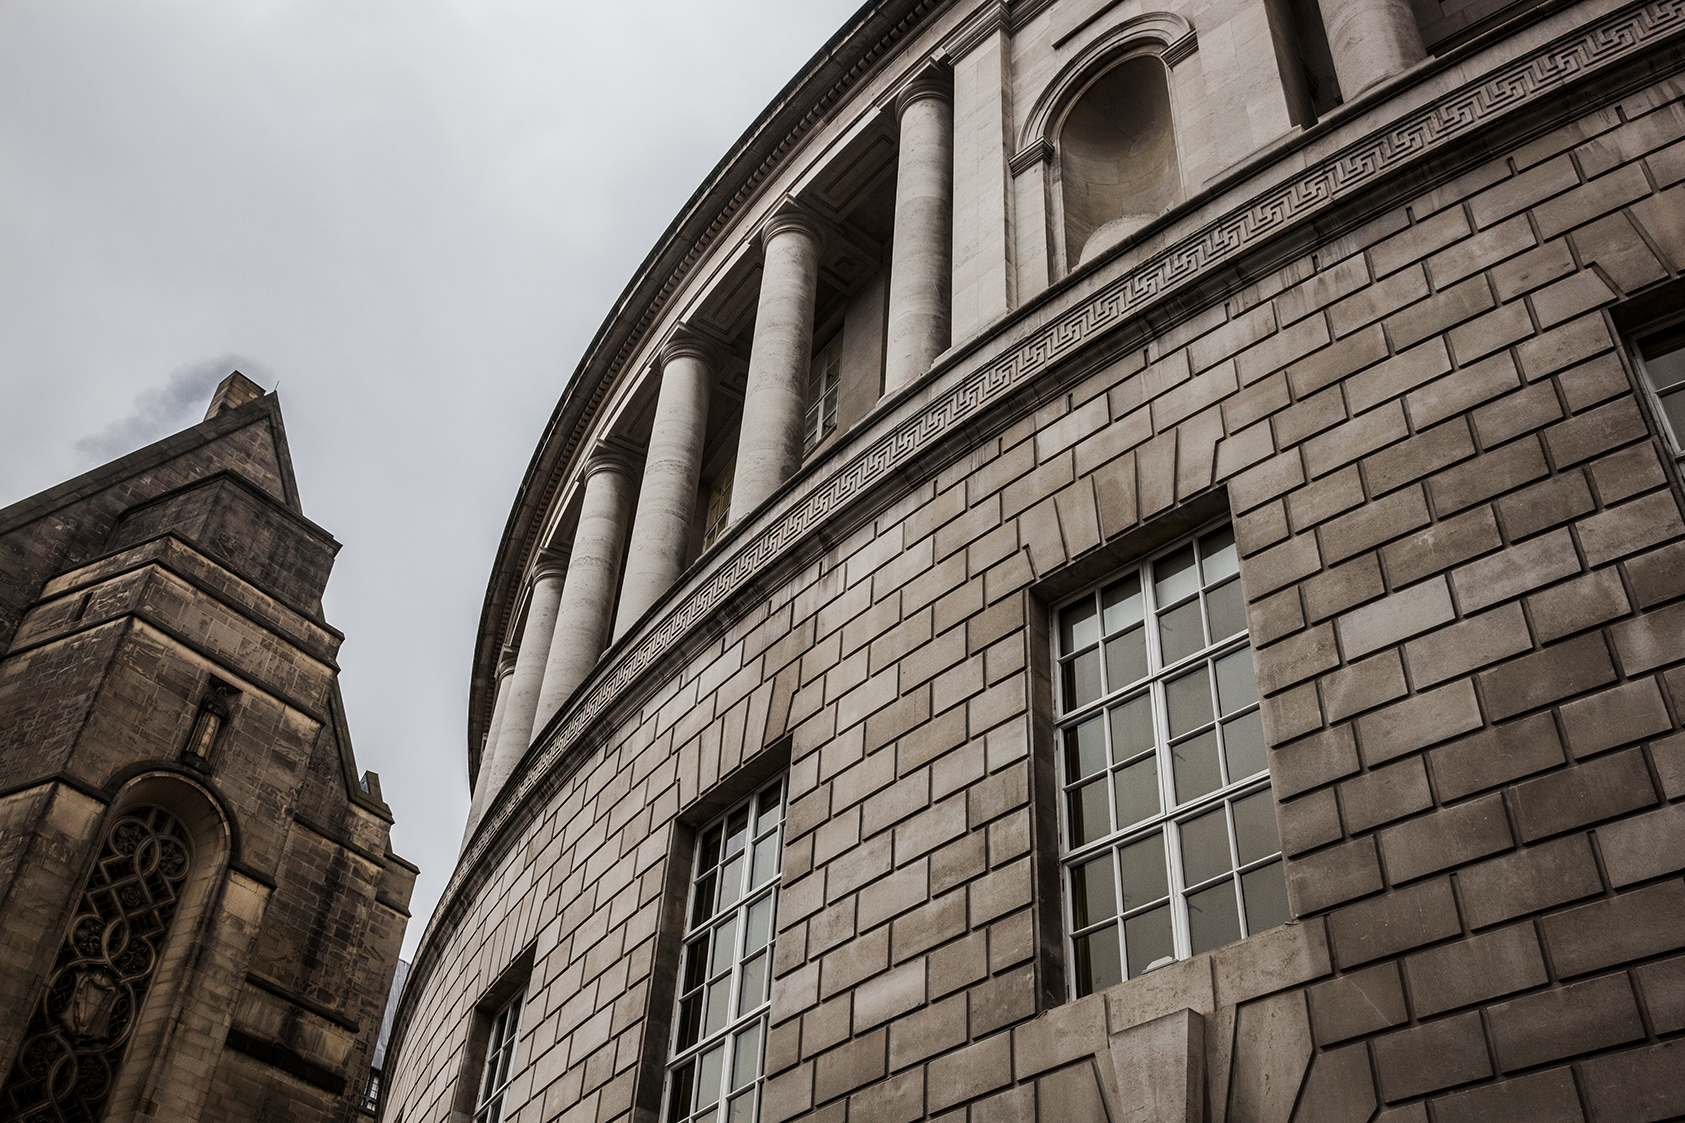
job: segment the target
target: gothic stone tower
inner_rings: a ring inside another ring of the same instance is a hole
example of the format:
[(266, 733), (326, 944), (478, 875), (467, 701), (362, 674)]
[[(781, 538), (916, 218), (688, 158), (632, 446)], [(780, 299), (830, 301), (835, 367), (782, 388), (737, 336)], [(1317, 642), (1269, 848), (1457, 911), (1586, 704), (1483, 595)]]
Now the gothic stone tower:
[(356, 1117), (386, 993), (399, 955), (415, 868), (389, 852), (390, 814), (373, 773), (358, 778), (339, 695), (335, 658), (342, 636), (322, 620), (321, 595), (339, 544), (302, 516), (277, 400), (236, 372), (221, 384), (202, 424), (0, 511), (0, 1080), (0, 1120), (222, 1120), (324, 1123)]

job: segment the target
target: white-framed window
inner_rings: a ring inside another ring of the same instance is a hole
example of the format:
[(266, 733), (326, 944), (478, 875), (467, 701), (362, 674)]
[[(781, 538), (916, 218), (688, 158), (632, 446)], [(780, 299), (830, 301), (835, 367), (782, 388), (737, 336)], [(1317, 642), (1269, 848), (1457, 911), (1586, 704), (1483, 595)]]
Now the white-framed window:
[(477, 1123), (500, 1123), (505, 1117), (505, 1095), (512, 1076), (515, 1047), (518, 1036), (524, 995), (518, 993), (492, 1017), (473, 1121)]
[(1056, 607), (1054, 632), (1065, 920), (1072, 995), (1077, 997), (1290, 920), (1233, 531), (1224, 522), (1116, 573)]
[(842, 335), (840, 330), (827, 345), (814, 355), (812, 363), (807, 399), (808, 403), (804, 427), (804, 457), (836, 428), (841, 365)]
[(762, 787), (700, 830), (691, 883), (663, 1115), (665, 1123), (751, 1123), (758, 1118), (774, 941), (785, 789), (782, 777)]
[(704, 552), (711, 547), (728, 525), (735, 467), (733, 463), (727, 465), (717, 476), (709, 494), (709, 499), (705, 517), (703, 544)]
[(1639, 368), (1675, 454), (1685, 453), (1685, 320), (1679, 320), (1655, 330), (1647, 330), (1637, 336), (1633, 350)]

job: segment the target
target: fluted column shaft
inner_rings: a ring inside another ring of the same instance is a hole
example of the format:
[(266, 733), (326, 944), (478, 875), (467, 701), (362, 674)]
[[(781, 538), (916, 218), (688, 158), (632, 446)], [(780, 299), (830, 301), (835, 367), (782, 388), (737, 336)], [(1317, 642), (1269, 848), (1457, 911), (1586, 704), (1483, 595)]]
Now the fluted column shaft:
[(597, 453), (587, 467), (581, 511), (570, 554), (569, 564), (532, 729), (540, 732), (594, 667), (608, 642), (615, 592), (619, 578), (627, 525), (630, 518), (635, 490), (630, 466), (617, 456)]
[(1323, 0), (1324, 22), (1335, 69), (1344, 101), (1351, 101), (1367, 88), (1407, 70), (1427, 56), (1410, 0)]
[(702, 344), (686, 340), (671, 344), (663, 351), (661, 384), (639, 493), (614, 633), (616, 638), (625, 633), (671, 586), (684, 566), (689, 547), (707, 427), (712, 372), (709, 353)]
[(483, 751), (475, 786), (466, 835), (472, 834), (484, 812), (527, 751), (544, 673), (545, 662), (552, 640), (567, 570), (558, 558), (546, 558), (534, 570), (525, 626), (511, 673), (500, 688), (497, 708), (501, 710), (501, 719), (494, 714), (494, 732)]
[(493, 711), (481, 752), (464, 839), (465, 844), (482, 816), (488, 798), (489, 783), (481, 782), (481, 776), (489, 781), (490, 773), (489, 763), (495, 756), (500, 731), (507, 709), (510, 691), (509, 683), (515, 669), (518, 648), (506, 645), (502, 650), (497, 668)]
[(952, 95), (944, 80), (933, 74), (915, 82), (897, 101), (900, 132), (885, 364), (885, 392), (891, 393), (922, 376), (950, 343), (951, 323), (953, 165), (954, 137)]
[(733, 522), (757, 507), (800, 467), (806, 394), (812, 359), (815, 300), (821, 236), (817, 226), (798, 211), (776, 215), (763, 232), (764, 264), (744, 402), (732, 497)]

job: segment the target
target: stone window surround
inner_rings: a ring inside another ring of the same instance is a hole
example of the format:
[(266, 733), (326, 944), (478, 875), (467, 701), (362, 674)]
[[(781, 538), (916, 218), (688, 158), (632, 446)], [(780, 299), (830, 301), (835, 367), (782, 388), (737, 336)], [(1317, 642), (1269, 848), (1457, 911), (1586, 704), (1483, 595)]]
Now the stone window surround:
[[(1069, 847), (1064, 734), (1085, 720), (1100, 715), (1138, 683), (1102, 693), (1097, 701), (1085, 703), (1065, 714), (1060, 655), (1060, 611), (1135, 571), (1142, 575), (1142, 595), (1147, 606), (1141, 628), (1151, 632), (1158, 618), (1150, 587), (1153, 563), (1229, 525), (1230, 515), (1208, 518), (1215, 504), (1209, 501), (1196, 505), (1207, 517), (1187, 531), (1187, 513), (1178, 521), (1183, 531), (1167, 538), (1164, 527), (1146, 543), (1139, 532), (1113, 544), (1111, 557), (1128, 556), (1129, 562), (1085, 583), (1080, 591), (1043, 600), (1048, 607), (1045, 650), (1050, 660), (1053, 697), (1049, 699), (1055, 728), (1047, 744), (1057, 778), (1051, 788), (1060, 806), (1047, 809), (1057, 821), (1060, 900), (1057, 905), (1066, 969), (1066, 996), (1075, 999), (1079, 995), (1070, 883), (1072, 867), (1121, 848), (1123, 842), (1146, 840), (1158, 831), (1167, 841), (1178, 832), (1166, 831), (1168, 824), (1186, 822), (1270, 789), (1268, 773), (1251, 773), (1180, 804), (1161, 805), (1160, 813), (1108, 832), (1074, 849)], [(1144, 680), (1155, 701), (1155, 752), (1160, 763), (1159, 780), (1168, 789), (1163, 769), (1168, 760), (1162, 701), (1164, 682), (1202, 661), (1209, 663), (1251, 648), (1245, 631), (1201, 647), (1197, 658), (1191, 655), (1166, 667), (1155, 653), (1153, 668)], [(1192, 949), (1189, 938), (1185, 879), (1177, 845), (1171, 840), (1167, 846), (1172, 910), (1175, 958), (1180, 961), (1210, 949)], [(1282, 863), (1278, 845), (1274, 853), (1230, 864), (1229, 878)], [(1258, 712), (1255, 701), (1218, 717), (1220, 721)], [(1111, 759), (1103, 771), (1109, 786), (1117, 772)], [(1258, 934), (1248, 929), (1241, 909), (1242, 939)], [(1116, 911), (1119, 917), (1137, 910), (1122, 903)], [(1129, 553), (1131, 540), (1144, 547)], [(1132, 977), (1125, 965), (1123, 982)], [(1211, 888), (1202, 881), (1196, 888)], [(1103, 659), (1104, 645), (1097, 647)]]
[[(536, 957), (536, 945), (530, 945), (519, 952), (469, 1011), (466, 1045), (462, 1052), (454, 1096), (452, 1117), (480, 1123), (498, 1123), (500, 1114), (480, 1115), (494, 1095), (484, 1094), (484, 1083), (496, 1021), (513, 1005), (525, 1009)], [(501, 1089), (525, 1067), (528, 1052), (523, 1033), (530, 1037), (531, 1026), (523, 1023), (518, 1014), (507, 1052), (508, 1063)]]
[(477, 1090), (474, 1123), (501, 1123), (504, 1117), (503, 1106), (504, 1095), (515, 1074), (513, 1060), (519, 1038), (525, 991), (516, 991), (488, 1021), (487, 1055), (480, 1067), (481, 1074)]
[(1677, 311), (1672, 315), (1665, 315), (1620, 332), (1626, 343), (1646, 400), (1655, 414), (1655, 428), (1672, 450), (1676, 459), (1685, 460), (1685, 429), (1669, 413), (1668, 405), (1685, 395), (1685, 384), (1677, 381), (1659, 387), (1649, 368), (1645, 353), (1645, 343), (1662, 332), (1680, 333), (1685, 330), (1685, 311)]

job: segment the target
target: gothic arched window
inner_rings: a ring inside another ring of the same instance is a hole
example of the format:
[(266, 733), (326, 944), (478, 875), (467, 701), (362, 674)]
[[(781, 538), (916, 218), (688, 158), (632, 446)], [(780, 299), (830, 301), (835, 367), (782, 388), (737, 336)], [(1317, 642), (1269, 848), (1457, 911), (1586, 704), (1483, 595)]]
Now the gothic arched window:
[(7, 1120), (95, 1121), (101, 1118), (141, 1010), (191, 866), (192, 847), (183, 824), (172, 813), (153, 805), (124, 811), (108, 833), (40, 998), (36, 1003), (16, 1061), (0, 1094), (0, 1116)]

